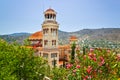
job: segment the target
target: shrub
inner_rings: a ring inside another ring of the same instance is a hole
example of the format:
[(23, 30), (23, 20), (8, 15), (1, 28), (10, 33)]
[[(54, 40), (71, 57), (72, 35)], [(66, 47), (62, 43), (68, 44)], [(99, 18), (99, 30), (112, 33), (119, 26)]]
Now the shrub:
[(69, 64), (67, 65), (68, 75), (68, 80), (92, 80), (90, 79), (95, 80), (106, 80), (110, 79), (108, 80), (118, 79), (120, 76), (120, 56), (116, 56), (118, 55), (116, 54), (110, 50), (104, 49), (91, 49), (88, 53), (84, 55), (85, 54), (79, 54), (75, 60), (75, 63), (71, 64)]

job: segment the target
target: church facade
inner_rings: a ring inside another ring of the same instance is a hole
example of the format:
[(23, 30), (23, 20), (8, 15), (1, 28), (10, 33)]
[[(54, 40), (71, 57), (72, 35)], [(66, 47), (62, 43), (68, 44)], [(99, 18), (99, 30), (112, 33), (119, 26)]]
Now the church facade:
[(31, 42), (31, 46), (38, 51), (35, 54), (35, 55), (44, 57), (45, 58), (48, 60), (48, 63), (51, 67), (56, 66), (58, 67), (63, 65), (63, 61), (67, 61), (65, 62), (69, 61), (70, 57), (71, 46), (69, 45), (72, 44), (74, 42), (76, 42), (77, 44), (78, 40), (75, 36), (71, 36), (70, 39), (70, 44), (64, 45), (59, 45), (58, 42), (58, 33), (59, 25), (56, 20), (56, 12), (52, 9), (51, 8), (47, 9), (44, 13), (44, 17), (45, 19), (42, 24), (42, 30), (34, 33), (29, 37), (29, 41)]

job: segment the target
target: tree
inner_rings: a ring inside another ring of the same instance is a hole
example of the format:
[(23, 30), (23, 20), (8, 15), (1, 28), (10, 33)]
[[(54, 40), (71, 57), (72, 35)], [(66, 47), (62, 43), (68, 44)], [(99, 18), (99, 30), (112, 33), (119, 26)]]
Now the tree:
[(31, 49), (30, 49), (16, 45), (17, 44), (9, 44), (6, 42), (2, 40), (0, 40), (0, 80), (22, 80), (20, 79), (25, 80), (42, 80), (45, 75), (47, 75), (46, 71), (47, 71), (49, 66), (47, 65), (47, 61), (40, 57), (36, 57), (32, 54), (35, 52)]
[(72, 45), (71, 50), (72, 48), (71, 57), (71, 63), (74, 63), (75, 54), (75, 50), (76, 46), (75, 41)]
[(29, 46), (30, 44), (30, 40), (29, 42), (27, 38), (26, 40), (25, 38), (24, 43), (25, 46)]

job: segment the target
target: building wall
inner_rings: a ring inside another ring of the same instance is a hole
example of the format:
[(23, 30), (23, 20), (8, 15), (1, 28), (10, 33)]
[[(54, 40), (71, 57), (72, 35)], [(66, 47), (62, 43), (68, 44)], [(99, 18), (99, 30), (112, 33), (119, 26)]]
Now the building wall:
[(54, 51), (50, 50), (52, 51), (39, 51), (38, 50), (37, 55), (42, 57), (46, 59), (47, 61), (48, 59), (48, 64), (52, 67), (54, 67), (54, 63), (53, 63), (55, 59), (56, 61), (56, 66), (59, 67), (59, 51)]

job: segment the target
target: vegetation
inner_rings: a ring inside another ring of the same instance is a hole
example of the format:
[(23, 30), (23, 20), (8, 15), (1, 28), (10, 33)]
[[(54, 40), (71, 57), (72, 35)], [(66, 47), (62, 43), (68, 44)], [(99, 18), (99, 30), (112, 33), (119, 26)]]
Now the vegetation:
[(76, 46), (75, 41), (72, 45), (71, 50), (72, 48), (71, 57), (71, 63), (74, 63), (75, 55), (75, 50)]
[[(113, 47), (103, 47), (103, 45), (106, 46), (105, 45), (109, 43), (110, 42), (105, 41), (105, 43), (102, 39), (100, 42), (99, 45), (96, 45), (100, 47), (92, 47), (91, 45), (87, 45), (90, 43), (88, 42), (90, 41), (86, 40), (81, 45), (83, 46), (83, 50), (85, 50), (83, 54), (80, 53), (80, 51), (76, 51), (77, 55), (74, 59), (70, 58), (75, 61), (73, 62), (75, 63), (71, 63), (71, 62), (67, 64), (65, 68), (58, 68), (53, 69), (54, 71), (54, 75), (52, 76), (55, 76), (50, 78), (53, 80), (119, 80), (120, 78), (120, 55), (117, 53), (120, 53), (120, 48), (115, 48), (112, 46)], [(74, 51), (75, 45), (73, 44), (71, 48), (73, 50), (71, 56), (74, 56), (73, 53), (75, 54)], [(104, 43), (102, 44), (101, 44), (100, 43), (101, 43)]]
[(29, 49), (22, 47), (21, 47), (16, 44), (9, 44), (2, 40), (0, 40), (0, 80), (39, 80), (43, 79), (44, 76), (49, 74), (45, 71), (48, 71), (49, 70), (49, 66), (47, 65), (47, 61), (43, 59), (40, 57), (36, 57), (32, 54), (35, 52), (31, 49)]
[[(34, 56), (34, 51), (31, 49), (30, 49), (23, 47), (20, 46), (15, 43), (13, 44), (9, 44), (3, 40), (0, 40), (0, 80), (43, 80), (44, 76), (46, 76), (53, 80), (116, 80), (120, 78), (120, 55), (116, 54), (116, 53), (113, 49), (99, 48), (90, 48), (90, 50), (85, 52), (85, 54), (81, 54), (79, 50), (74, 54), (78, 53), (76, 54), (78, 55), (73, 58), (71, 59), (74, 60), (74, 63), (71, 64), (71, 63), (66, 64), (65, 67), (61, 68), (53, 67), (55, 68), (50, 68), (47, 63), (47, 61), (40, 57)], [(75, 45), (72, 46), (73, 52), (75, 48)], [(84, 45), (85, 46), (87, 45), (87, 40)], [(84, 47), (88, 49), (89, 48), (89, 47)]]
[(118, 80), (120, 77), (120, 55), (115, 54), (114, 52), (110, 50), (97, 48), (98, 49), (91, 49), (89, 50), (91, 51), (86, 54), (77, 54), (77, 55), (74, 61), (75, 61), (75, 62), (71, 64), (72, 63), (68, 63), (66, 66), (66, 68), (56, 68), (52, 70), (54, 70), (54, 74), (52, 75), (55, 76), (50, 78), (53, 80)]
[(85, 54), (78, 54), (77, 58), (76, 59), (74, 64), (68, 64), (67, 67), (69, 76), (68, 77), (69, 80), (118, 80), (116, 79), (120, 78), (120, 56), (119, 56), (110, 50), (103, 49), (97, 48), (99, 49), (91, 49), (89, 53), (88, 51), (88, 53), (84, 55)]
[(30, 45), (30, 41), (27, 40), (29, 39), (25, 39), (23, 44), (26, 46), (29, 46)]
[(66, 80), (68, 74), (66, 69), (64, 68), (60, 68), (54, 67), (56, 68), (53, 68), (49, 77), (53, 80)]

